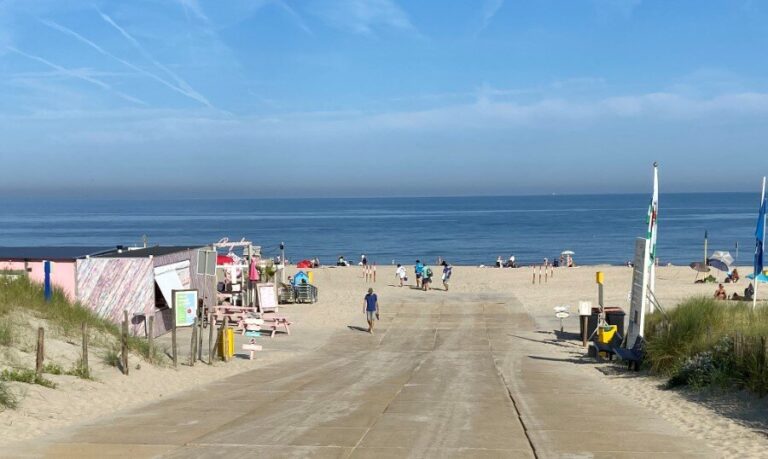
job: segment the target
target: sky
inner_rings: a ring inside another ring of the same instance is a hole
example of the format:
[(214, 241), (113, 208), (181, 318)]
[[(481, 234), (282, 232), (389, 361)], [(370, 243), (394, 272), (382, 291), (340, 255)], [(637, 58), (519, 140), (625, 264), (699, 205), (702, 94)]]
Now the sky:
[(680, 1), (668, 0), (303, 0), (86, 0), (0, 0), (0, 193), (7, 196), (98, 197), (204, 197), (505, 195), (565, 193), (629, 193), (650, 191), (652, 162), (659, 161), (662, 192), (759, 191), (761, 176), (768, 174), (768, 2), (745, 0)]

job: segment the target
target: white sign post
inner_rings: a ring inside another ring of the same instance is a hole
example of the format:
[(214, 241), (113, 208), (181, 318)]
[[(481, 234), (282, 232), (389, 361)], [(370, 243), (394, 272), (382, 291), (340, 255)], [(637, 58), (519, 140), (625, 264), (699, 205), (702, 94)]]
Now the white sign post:
[(626, 347), (632, 347), (637, 337), (644, 335), (644, 317), (646, 312), (647, 298), (647, 280), (649, 272), (649, 265), (646, 261), (649, 254), (649, 241), (644, 238), (637, 238), (635, 246), (634, 269), (633, 274), (631, 296), (630, 314), (627, 335)]

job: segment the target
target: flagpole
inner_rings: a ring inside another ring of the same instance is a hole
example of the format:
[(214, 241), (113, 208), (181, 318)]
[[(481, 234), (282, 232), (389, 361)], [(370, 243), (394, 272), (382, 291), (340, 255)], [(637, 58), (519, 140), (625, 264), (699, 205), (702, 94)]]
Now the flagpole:
[[(763, 273), (754, 272), (754, 282), (753, 309), (756, 309), (756, 304), (758, 292), (759, 281), (758, 276)], [(765, 202), (766, 182), (766, 178), (764, 175), (762, 185), (762, 189), (760, 205), (761, 210)], [(765, 225), (763, 225), (763, 234), (762, 241), (765, 241)]]
[[(648, 290), (655, 296), (656, 264), (656, 252), (658, 209), (658, 162), (653, 162), (654, 176), (653, 191), (651, 209), (652, 214), (649, 223), (649, 248), (651, 256), (649, 258), (650, 265), (649, 268), (649, 275)], [(649, 313), (653, 313), (653, 304), (649, 303)]]

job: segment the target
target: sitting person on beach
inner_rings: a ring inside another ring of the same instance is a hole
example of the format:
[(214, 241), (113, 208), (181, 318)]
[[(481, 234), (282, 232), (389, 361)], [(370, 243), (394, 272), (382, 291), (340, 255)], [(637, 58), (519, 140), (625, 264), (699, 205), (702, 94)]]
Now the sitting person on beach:
[(501, 268), (503, 265), (503, 261), (501, 256), (498, 256), (496, 262), (496, 266), (497, 268)]
[(732, 300), (743, 301), (751, 301), (753, 300), (754, 292), (754, 288), (752, 283), (750, 283), (747, 288), (745, 288), (744, 292), (744, 296), (740, 296), (736, 293), (733, 294), (731, 298)]
[(338, 257), (337, 266), (348, 266), (348, 262), (345, 260), (343, 256)]
[(727, 294), (724, 288), (723, 284), (719, 284), (718, 288), (715, 292), (714, 294), (714, 298), (718, 300), (726, 300), (727, 298)]
[(735, 267), (732, 272), (728, 274), (727, 278), (725, 280), (726, 283), (737, 283), (740, 278), (740, 276), (737, 269)]

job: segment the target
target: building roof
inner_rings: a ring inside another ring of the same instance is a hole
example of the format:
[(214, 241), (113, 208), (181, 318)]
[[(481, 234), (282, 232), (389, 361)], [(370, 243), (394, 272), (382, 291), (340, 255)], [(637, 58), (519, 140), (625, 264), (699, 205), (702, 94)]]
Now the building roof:
[(19, 260), (73, 260), (90, 255), (95, 255), (109, 251), (111, 247), (73, 246), (56, 246), (48, 247), (41, 246), (37, 247), (0, 247), (0, 261)]
[(103, 253), (99, 253), (96, 257), (107, 258), (137, 258), (153, 256), (161, 256), (191, 250), (195, 250), (203, 246), (150, 246), (152, 247), (140, 248), (125, 248), (113, 249)]

